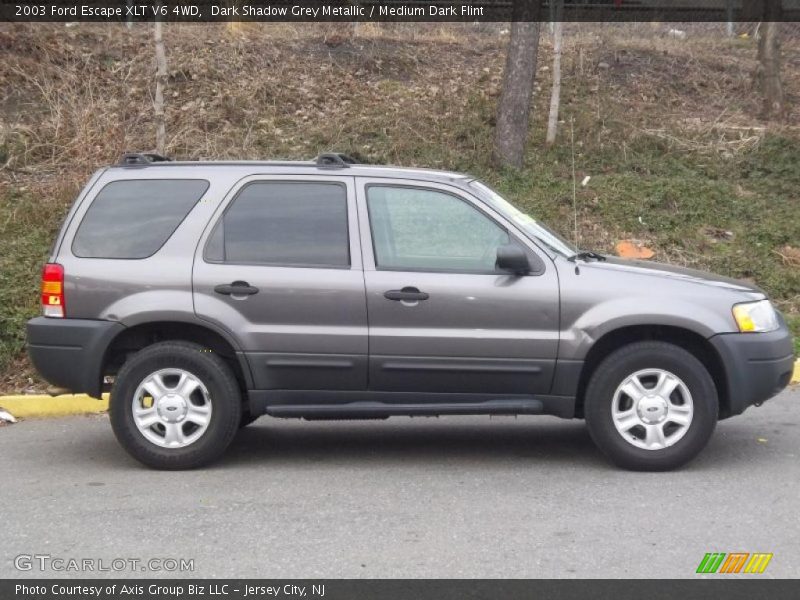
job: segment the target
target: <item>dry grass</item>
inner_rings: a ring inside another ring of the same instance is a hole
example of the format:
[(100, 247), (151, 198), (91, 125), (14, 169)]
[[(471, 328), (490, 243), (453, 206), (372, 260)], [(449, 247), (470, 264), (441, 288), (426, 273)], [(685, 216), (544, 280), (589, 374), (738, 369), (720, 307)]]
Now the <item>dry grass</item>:
[[(435, 144), (446, 143), (456, 123), (473, 120), (471, 100), (496, 97), (502, 72), (504, 36), (494, 28), (459, 25), (362, 24), (356, 29), (344, 25), (275, 24), (201, 25), (175, 24), (165, 29), (171, 71), (167, 99), (169, 150), (186, 158), (215, 157), (310, 156), (324, 143), (347, 147), (373, 158), (407, 160), (405, 134)], [(149, 28), (81, 24), (68, 29), (61, 25), (19, 25), (0, 28), (0, 47), (7, 55), (0, 69), (0, 147), (11, 148), (1, 165), (16, 175), (32, 167), (39, 176), (85, 164), (77, 179), (126, 150), (153, 147), (152, 91), (153, 61)], [(626, 37), (578, 24), (565, 43), (566, 114), (572, 101), (587, 105), (584, 117), (611, 128), (620, 119), (636, 133), (660, 138), (676, 149), (730, 154), (754, 149), (763, 137), (766, 128), (758, 119), (758, 98), (750, 88), (749, 73), (755, 68), (753, 46), (721, 39), (685, 41), (651, 35)], [(545, 33), (542, 45), (538, 102), (545, 95), (550, 46)], [(797, 69), (787, 68), (789, 98), (798, 94)], [(795, 129), (800, 116), (794, 106), (785, 127)], [(789, 51), (789, 68), (796, 65), (795, 53)], [(590, 96), (569, 95), (569, 88)]]

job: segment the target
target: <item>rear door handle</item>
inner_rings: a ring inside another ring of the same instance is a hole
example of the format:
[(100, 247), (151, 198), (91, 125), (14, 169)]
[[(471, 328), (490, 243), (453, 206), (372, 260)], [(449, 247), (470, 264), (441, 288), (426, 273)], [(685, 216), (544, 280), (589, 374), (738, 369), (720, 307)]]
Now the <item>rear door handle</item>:
[(395, 301), (420, 301), (429, 299), (429, 294), (421, 291), (415, 287), (405, 287), (400, 290), (392, 290), (384, 292), (384, 298)]
[(256, 287), (250, 286), (248, 282), (242, 281), (235, 281), (230, 284), (222, 284), (214, 287), (214, 291), (219, 294), (228, 295), (253, 295), (258, 293), (259, 289)]

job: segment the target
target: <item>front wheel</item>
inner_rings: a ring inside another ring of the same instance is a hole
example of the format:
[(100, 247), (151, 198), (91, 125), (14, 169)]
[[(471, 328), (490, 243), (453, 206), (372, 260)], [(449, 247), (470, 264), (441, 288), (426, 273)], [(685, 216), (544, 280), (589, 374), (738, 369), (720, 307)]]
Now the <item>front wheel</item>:
[(185, 342), (161, 342), (145, 348), (126, 361), (116, 378), (110, 401), (110, 418), (113, 430), (120, 444), (137, 460), (153, 468), (175, 470), (199, 467), (219, 457), (231, 442), (239, 427), (242, 413), (241, 393), (235, 377), (224, 360), (212, 352), (196, 344)]
[(587, 387), (584, 412), (590, 435), (601, 450), (617, 465), (631, 470), (662, 471), (677, 468), (694, 458), (708, 442), (718, 419), (718, 396), (713, 380), (704, 365), (692, 354), (679, 346), (662, 342), (640, 342), (623, 347), (607, 357), (594, 372)]

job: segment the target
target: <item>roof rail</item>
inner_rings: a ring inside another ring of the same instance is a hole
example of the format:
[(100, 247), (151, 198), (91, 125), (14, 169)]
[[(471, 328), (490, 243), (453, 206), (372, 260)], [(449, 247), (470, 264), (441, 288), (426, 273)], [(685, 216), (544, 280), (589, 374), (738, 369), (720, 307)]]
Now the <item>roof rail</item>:
[(160, 162), (169, 162), (174, 159), (155, 153), (130, 152), (123, 154), (118, 164), (123, 166), (132, 165), (143, 165)]
[(316, 164), (318, 168), (338, 169), (343, 168), (349, 168), (350, 165), (358, 164), (354, 158), (346, 154), (340, 153), (321, 153), (316, 159)]

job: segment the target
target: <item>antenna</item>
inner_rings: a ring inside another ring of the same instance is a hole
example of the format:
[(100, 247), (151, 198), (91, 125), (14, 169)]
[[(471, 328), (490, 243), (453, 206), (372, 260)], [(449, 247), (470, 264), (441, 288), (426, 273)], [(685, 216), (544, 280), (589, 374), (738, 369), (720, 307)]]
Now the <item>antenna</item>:
[(571, 131), (571, 148), (572, 170), (573, 196), (574, 228), (574, 239), (576, 252), (580, 251), (579, 238), (578, 220), (577, 199), (577, 185), (575, 165), (575, 152), (574, 129), (574, 117), (571, 117), (570, 121)]

